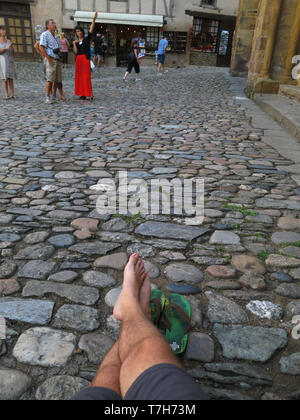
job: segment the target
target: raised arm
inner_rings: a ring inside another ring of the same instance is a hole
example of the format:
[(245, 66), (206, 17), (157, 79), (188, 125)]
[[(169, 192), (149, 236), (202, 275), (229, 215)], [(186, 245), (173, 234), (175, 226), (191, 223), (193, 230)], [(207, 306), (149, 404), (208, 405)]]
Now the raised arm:
[(91, 25), (90, 28), (89, 32), (92, 34), (94, 31), (95, 23), (98, 17), (98, 12), (95, 12), (95, 14)]

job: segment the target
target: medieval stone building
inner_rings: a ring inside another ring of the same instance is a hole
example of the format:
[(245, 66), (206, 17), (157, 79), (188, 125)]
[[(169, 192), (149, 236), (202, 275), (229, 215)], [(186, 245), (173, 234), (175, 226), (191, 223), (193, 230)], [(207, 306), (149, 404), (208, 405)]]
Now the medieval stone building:
[[(123, 65), (126, 59), (132, 38), (140, 34), (146, 44), (146, 57), (143, 61), (144, 66), (153, 63), (153, 58), (159, 40), (163, 34), (167, 34), (170, 41), (170, 50), (168, 54), (168, 65), (181, 66), (188, 64), (219, 66), (230, 66), (234, 31), (239, 0), (5, 0), (0, 2), (0, 21), (7, 26), (9, 36), (16, 47), (17, 58), (32, 58), (32, 41), (38, 37), (46, 19), (54, 18), (60, 31), (64, 31), (71, 41), (74, 36), (74, 26), (79, 23), (87, 31), (93, 16), (93, 11), (97, 10), (99, 14), (95, 31), (102, 33), (106, 38), (107, 44), (107, 52), (106, 65)], [(70, 60), (74, 57), (70, 51)], [(15, 27), (15, 23), (22, 26)]]
[(236, 76), (248, 76), (247, 91), (252, 96), (256, 93), (277, 93), (283, 91), (293, 90), (293, 86), (297, 85), (297, 65), (300, 61), (300, 0), (240, 0), (231, 69), (232, 74)]

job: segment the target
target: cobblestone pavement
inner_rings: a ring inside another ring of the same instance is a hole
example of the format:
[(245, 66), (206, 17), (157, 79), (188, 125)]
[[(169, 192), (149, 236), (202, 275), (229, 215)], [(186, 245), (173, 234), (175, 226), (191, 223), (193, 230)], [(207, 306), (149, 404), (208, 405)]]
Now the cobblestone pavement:
[[(226, 70), (202, 68), (173, 69), (161, 78), (156, 77), (153, 69), (143, 70), (143, 81), (137, 84), (131, 79), (126, 87), (121, 80), (123, 69), (106, 69), (94, 77), (96, 102), (81, 103), (73, 97), (72, 68), (66, 72), (64, 86), (69, 102), (50, 105), (43, 104), (43, 77), (40, 65), (18, 65), (17, 101), (1, 102), (0, 149), (0, 315), (6, 319), (7, 335), (0, 343), (0, 399), (67, 399), (89, 383), (103, 357), (118, 335), (119, 325), (112, 316), (112, 309), (122, 285), (122, 271), (129, 255), (137, 250), (144, 258), (153, 283), (167, 293), (174, 291), (187, 295), (192, 307), (192, 329), (186, 354), (182, 358), (184, 365), (213, 399), (299, 399), (300, 345), (293, 319), (300, 311), (300, 218), (299, 145), (242, 94), (243, 80), (230, 78)], [(101, 216), (94, 210), (98, 192), (90, 188), (103, 178), (115, 177), (119, 170), (126, 170), (135, 178), (145, 179), (199, 176), (205, 178), (205, 220), (202, 226), (186, 227), (179, 216)]]

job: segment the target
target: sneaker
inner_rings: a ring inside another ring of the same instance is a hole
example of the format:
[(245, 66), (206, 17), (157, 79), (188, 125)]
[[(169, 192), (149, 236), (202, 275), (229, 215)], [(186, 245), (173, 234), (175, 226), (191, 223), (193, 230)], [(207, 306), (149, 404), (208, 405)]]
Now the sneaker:
[(169, 72), (170, 71), (166, 70), (163, 72), (165, 74)]
[(47, 97), (45, 101), (45, 104), (53, 104), (52, 100), (48, 97)]
[(124, 79), (123, 77), (123, 81), (126, 85), (127, 81), (125, 78)]
[(143, 79), (138, 79), (140, 78), (136, 79), (136, 82), (138, 82), (142, 80)]

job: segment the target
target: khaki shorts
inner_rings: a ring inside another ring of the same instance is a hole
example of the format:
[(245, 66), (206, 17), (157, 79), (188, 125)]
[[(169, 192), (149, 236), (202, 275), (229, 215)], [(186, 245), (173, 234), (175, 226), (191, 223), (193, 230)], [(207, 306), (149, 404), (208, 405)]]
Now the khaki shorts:
[(46, 72), (46, 76), (47, 82), (51, 82), (62, 83), (62, 70), (61, 63), (58, 61), (53, 59), (53, 60), (51, 64), (49, 62), (45, 57), (44, 62)]

